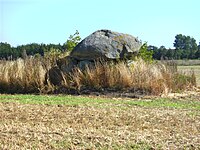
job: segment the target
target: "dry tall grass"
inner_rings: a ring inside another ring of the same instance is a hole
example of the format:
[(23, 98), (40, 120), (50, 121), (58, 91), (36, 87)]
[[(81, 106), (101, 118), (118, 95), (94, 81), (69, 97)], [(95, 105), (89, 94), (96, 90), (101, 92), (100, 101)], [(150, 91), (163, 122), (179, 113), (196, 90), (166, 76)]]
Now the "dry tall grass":
[(112, 63), (104, 62), (96, 62), (94, 67), (86, 67), (85, 71), (81, 71), (78, 67), (72, 73), (68, 74), (61, 72), (62, 76), (64, 82), (63, 82), (57, 87), (48, 82), (48, 76), (46, 76), (48, 71), (55, 63), (49, 59), (41, 58), (29, 58), (24, 60), (20, 59), (13, 61), (0, 61), (0, 92), (19, 93), (38, 93), (53, 92), (59, 88), (62, 89), (75, 89), (79, 92), (82, 88), (97, 89), (95, 90), (104, 89), (127, 90), (132, 92), (139, 91), (145, 93), (157, 95), (170, 92), (184, 89), (195, 85), (195, 77), (193, 73), (187, 75), (178, 73), (176, 69), (171, 69), (167, 65), (161, 64), (153, 64), (147, 63), (140, 59), (136, 61), (128, 66), (126, 63), (122, 62), (116, 64)]
[(29, 57), (31, 58), (23, 59), (19, 59), (12, 61), (8, 61), (2, 60), (0, 63), (0, 90), (1, 92), (18, 93), (38, 93), (43, 91), (46, 86), (44, 80), (45, 82), (45, 75), (47, 71), (51, 66), (51, 63), (41, 58), (37, 58)]
[(153, 64), (147, 63), (141, 59), (139, 59), (128, 66), (123, 62), (117, 64), (107, 63), (101, 63), (97, 62), (94, 68), (87, 68), (84, 72), (77, 68), (72, 75), (72, 80), (75, 86), (79, 89), (84, 86), (97, 89), (106, 88), (118, 89), (119, 90), (128, 89), (133, 92), (137, 91), (141, 91), (145, 93), (157, 95), (162, 94), (167, 94), (167, 93), (179, 90), (183, 90), (189, 87), (196, 85), (194, 73), (188, 74), (187, 75), (177, 72), (177, 69), (172, 68), (164, 64)]

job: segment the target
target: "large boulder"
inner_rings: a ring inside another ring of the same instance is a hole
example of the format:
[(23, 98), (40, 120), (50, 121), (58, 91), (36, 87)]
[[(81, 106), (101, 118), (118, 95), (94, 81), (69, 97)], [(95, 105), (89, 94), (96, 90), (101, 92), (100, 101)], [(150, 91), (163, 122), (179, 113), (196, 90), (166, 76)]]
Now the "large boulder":
[(99, 60), (106, 61), (110, 61), (122, 59), (129, 60), (132, 56), (137, 55), (141, 46), (142, 46), (141, 42), (136, 38), (130, 35), (111, 31), (109, 30), (98, 30), (87, 37), (78, 44), (72, 51), (69, 56), (62, 58), (57, 61), (57, 65), (50, 69), (46, 75), (46, 79), (50, 81), (52, 84), (57, 85), (61, 85), (64, 81), (63, 77), (63, 73), (66, 74), (70, 73), (77, 67), (82, 70), (86, 70), (86, 67), (91, 67), (95, 66), (95, 62)]
[(70, 55), (71, 57), (76, 59), (80, 61), (83, 60), (95, 60), (101, 58), (108, 60), (117, 59), (128, 59), (132, 56), (137, 54), (142, 44), (141, 43), (138, 39), (130, 35), (111, 31), (109, 30), (98, 30), (87, 37), (78, 44), (73, 50)]

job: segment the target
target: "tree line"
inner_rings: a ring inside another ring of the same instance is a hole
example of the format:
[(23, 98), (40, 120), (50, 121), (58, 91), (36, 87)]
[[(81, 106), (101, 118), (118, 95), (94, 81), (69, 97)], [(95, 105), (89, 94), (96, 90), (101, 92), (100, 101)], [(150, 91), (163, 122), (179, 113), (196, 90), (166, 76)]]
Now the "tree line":
[(181, 34), (177, 34), (175, 37), (174, 44), (173, 42), (174, 48), (175, 49), (168, 49), (164, 47), (166, 46), (160, 46), (159, 48), (155, 46), (150, 45), (149, 47), (148, 45), (148, 50), (152, 50), (154, 52), (153, 54), (153, 58), (159, 60), (163, 59), (167, 59), (172, 60), (172, 59), (176, 60), (181, 59), (200, 59), (200, 41), (198, 45), (197, 45), (196, 41), (193, 37), (187, 36)]
[(16, 59), (20, 57), (23, 58), (27, 56), (31, 56), (38, 55), (44, 56), (45, 51), (46, 52), (50, 52), (51, 50), (55, 50), (55, 49), (62, 52), (65, 51), (65, 47), (63, 45), (57, 44), (40, 44), (34, 43), (30, 44), (22, 45), (16, 47), (12, 47), (11, 45), (7, 43), (2, 43), (1, 41), (0, 46), (0, 59), (2, 59), (11, 60)]
[[(40, 44), (34, 43), (23, 45), (18, 46), (13, 48), (10, 44), (1, 42), (0, 45), (0, 59), (4, 59), (8, 60), (12, 59), (16, 59), (20, 57), (23, 58), (27, 56), (41, 55), (42, 57), (46, 53), (54, 51), (61, 53), (63, 52), (70, 51), (76, 46), (81, 39), (77, 30), (76, 33), (72, 35), (70, 35), (69, 39), (63, 44)], [(197, 45), (196, 41), (193, 37), (187, 36), (181, 34), (177, 34), (175, 37), (174, 43), (174, 49), (168, 49), (163, 46), (158, 47), (151, 45), (148, 46), (148, 50), (153, 52), (153, 59), (161, 60), (162, 59), (166, 59), (170, 60), (175, 59), (200, 59), (200, 41), (198, 45)]]
[(37, 55), (44, 56), (46, 52), (47, 53), (52, 53), (50, 52), (57, 53), (63, 53), (69, 51), (70, 51), (79, 43), (81, 39), (77, 30), (75, 33), (75, 34), (69, 36), (68, 40), (63, 44), (40, 44), (34, 43), (23, 45), (18, 46), (16, 47), (12, 47), (9, 43), (5, 43), (1, 42), (0, 45), (0, 59), (13, 60), (19, 58), (23, 58), (29, 56), (33, 56)]

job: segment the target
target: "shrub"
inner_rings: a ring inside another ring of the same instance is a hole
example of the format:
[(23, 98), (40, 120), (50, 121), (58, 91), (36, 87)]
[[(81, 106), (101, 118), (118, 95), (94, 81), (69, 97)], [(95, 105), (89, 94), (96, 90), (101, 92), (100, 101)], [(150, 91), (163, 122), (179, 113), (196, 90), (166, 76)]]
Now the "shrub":
[(81, 38), (79, 35), (79, 33), (77, 29), (74, 35), (70, 35), (69, 39), (67, 41), (64, 45), (64, 46), (68, 51), (72, 51), (76, 45), (80, 42)]
[(148, 50), (148, 46), (147, 43), (144, 43), (141, 47), (139, 51), (139, 55), (137, 55), (145, 61), (151, 63), (153, 62), (153, 51), (152, 50)]

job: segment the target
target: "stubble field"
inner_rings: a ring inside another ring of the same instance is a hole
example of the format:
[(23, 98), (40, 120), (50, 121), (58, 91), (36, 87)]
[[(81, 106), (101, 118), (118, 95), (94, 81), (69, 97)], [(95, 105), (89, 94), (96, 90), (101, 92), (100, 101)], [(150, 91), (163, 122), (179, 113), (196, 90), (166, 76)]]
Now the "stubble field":
[(194, 71), (196, 78), (197, 82), (197, 86), (200, 86), (200, 65), (191, 65), (193, 66), (187, 65), (189, 66), (178, 66), (178, 70), (186, 73), (189, 72)]
[(141, 99), (111, 98), (75, 96), (64, 96), (60, 95), (55, 96), (45, 95), (0, 95), (0, 148), (3, 149), (85, 149), (200, 149), (200, 95), (199, 91), (186, 97), (173, 95), (173, 98), (145, 98)]

